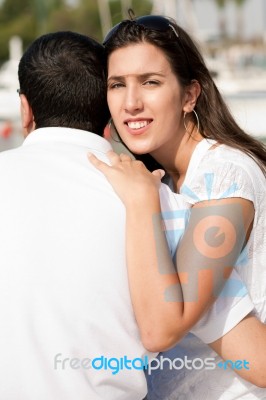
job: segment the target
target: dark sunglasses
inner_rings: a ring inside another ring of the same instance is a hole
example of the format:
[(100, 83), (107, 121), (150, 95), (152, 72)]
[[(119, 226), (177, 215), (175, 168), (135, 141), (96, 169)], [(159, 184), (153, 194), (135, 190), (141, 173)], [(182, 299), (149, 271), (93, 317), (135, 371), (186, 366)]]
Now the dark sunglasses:
[(109, 31), (104, 39), (103, 44), (104, 45), (107, 43), (123, 23), (128, 22), (134, 23), (138, 25), (140, 25), (151, 30), (159, 31), (164, 32), (168, 30), (170, 28), (175, 33), (176, 37), (179, 37), (178, 33), (174, 27), (167, 18), (160, 16), (150, 15), (146, 15), (148, 16), (144, 16), (136, 18), (132, 20), (124, 20), (117, 24)]

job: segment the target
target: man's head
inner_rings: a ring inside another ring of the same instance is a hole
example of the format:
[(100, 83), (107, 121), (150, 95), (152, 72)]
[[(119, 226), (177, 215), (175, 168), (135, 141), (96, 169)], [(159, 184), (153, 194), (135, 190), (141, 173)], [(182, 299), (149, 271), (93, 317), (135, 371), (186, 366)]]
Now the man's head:
[(74, 32), (57, 32), (41, 36), (32, 43), (21, 58), (18, 70), (20, 86), (23, 128), (28, 133), (37, 128), (59, 126), (87, 130), (101, 135), (109, 117), (109, 113), (106, 100), (106, 80), (104, 50), (102, 46), (93, 39)]

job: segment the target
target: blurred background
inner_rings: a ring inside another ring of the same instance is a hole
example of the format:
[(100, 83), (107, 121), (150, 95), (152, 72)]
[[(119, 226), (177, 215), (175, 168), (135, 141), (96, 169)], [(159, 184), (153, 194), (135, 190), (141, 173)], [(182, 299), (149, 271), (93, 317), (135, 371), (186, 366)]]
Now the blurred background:
[(34, 39), (44, 33), (62, 30), (70, 30), (89, 35), (100, 41), (112, 25), (127, 17), (127, 9), (133, 8), (136, 16), (151, 14), (161, 14), (173, 17), (183, 27), (192, 35), (200, 47), (217, 84), (239, 124), (249, 133), (266, 142), (266, 0), (128, 0), (0, 0), (0, 151), (18, 146), (23, 141), (20, 124), (19, 96), (15, 90), (19, 87), (17, 76), (18, 63), (22, 53)]

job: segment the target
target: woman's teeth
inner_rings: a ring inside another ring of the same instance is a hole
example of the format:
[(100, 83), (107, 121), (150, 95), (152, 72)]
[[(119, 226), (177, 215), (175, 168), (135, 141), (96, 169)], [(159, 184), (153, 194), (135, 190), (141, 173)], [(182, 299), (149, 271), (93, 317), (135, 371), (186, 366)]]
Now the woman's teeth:
[(138, 129), (143, 128), (149, 124), (149, 121), (136, 121), (132, 122), (133, 121), (127, 123), (127, 124), (130, 129)]

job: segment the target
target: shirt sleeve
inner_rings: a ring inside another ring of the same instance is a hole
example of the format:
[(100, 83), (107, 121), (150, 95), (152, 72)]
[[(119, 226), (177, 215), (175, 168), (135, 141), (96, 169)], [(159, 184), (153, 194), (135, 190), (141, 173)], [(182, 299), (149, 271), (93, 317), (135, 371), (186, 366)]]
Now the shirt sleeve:
[(251, 176), (249, 174), (240, 164), (220, 159), (216, 160), (215, 158), (213, 159), (204, 160), (202, 164), (192, 175), (189, 180), (185, 182), (181, 189), (181, 193), (187, 201), (193, 205), (201, 201), (238, 197), (246, 199), (254, 202), (254, 188)]

